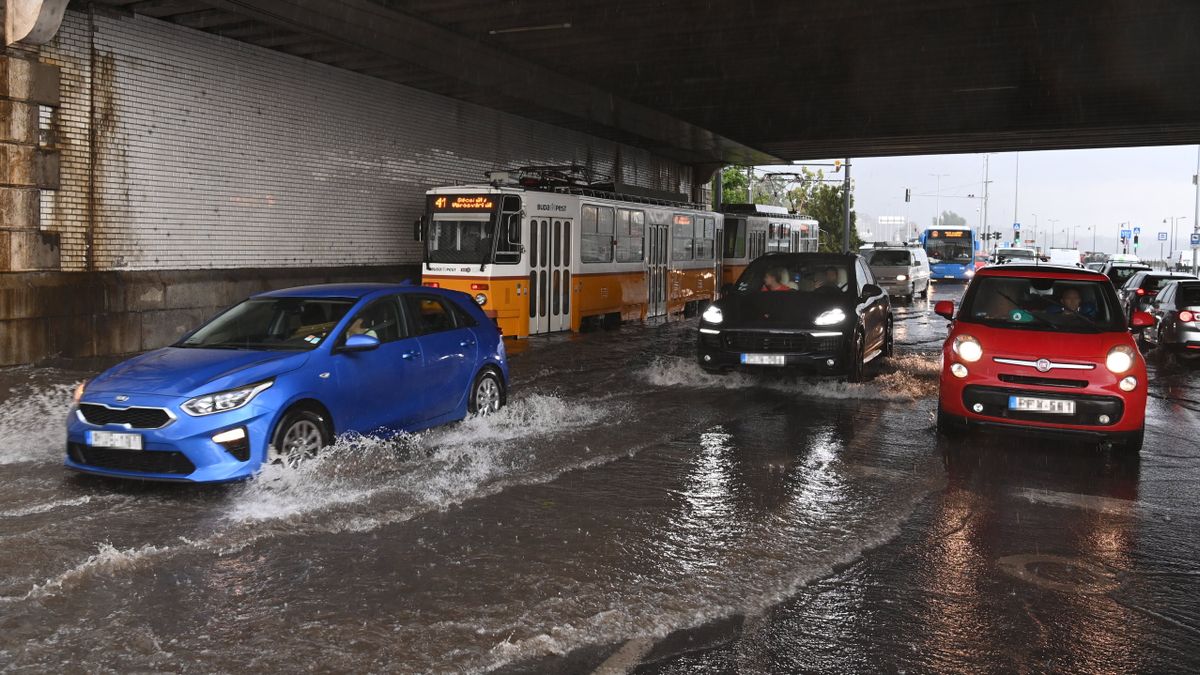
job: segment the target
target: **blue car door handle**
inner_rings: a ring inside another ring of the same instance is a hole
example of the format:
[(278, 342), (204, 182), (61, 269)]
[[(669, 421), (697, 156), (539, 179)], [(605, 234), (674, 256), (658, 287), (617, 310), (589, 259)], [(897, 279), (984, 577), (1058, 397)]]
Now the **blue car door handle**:
[(406, 360), (410, 360), (418, 355), (418, 351), (408, 351), (400, 354), (401, 358)]
[(460, 342), (460, 346), (465, 347), (474, 346), (475, 341), (471, 339), (465, 339)]

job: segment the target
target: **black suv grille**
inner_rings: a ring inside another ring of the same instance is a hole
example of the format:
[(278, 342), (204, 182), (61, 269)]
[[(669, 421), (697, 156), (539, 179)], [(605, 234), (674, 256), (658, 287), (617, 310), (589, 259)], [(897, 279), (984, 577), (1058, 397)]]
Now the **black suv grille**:
[(724, 334), (725, 347), (730, 350), (742, 352), (779, 352), (796, 353), (819, 352), (836, 352), (841, 346), (841, 336), (825, 337), (816, 337), (803, 333), (729, 332)]
[(94, 425), (121, 424), (128, 424), (131, 428), (156, 429), (165, 426), (170, 420), (170, 416), (164, 409), (156, 408), (133, 407), (124, 409), (115, 409), (96, 404), (83, 403), (78, 406), (85, 420)]
[(68, 443), (68, 452), (72, 460), (80, 464), (100, 468), (138, 472), (181, 475), (188, 475), (195, 471), (195, 466), (183, 453), (176, 451), (163, 451), (147, 450), (141, 451), (93, 447), (76, 443)]

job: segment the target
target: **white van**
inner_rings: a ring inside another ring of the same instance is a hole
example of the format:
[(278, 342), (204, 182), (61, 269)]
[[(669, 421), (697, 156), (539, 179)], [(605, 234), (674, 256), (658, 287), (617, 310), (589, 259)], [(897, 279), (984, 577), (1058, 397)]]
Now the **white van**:
[(1049, 248), (1048, 253), (1049, 263), (1054, 264), (1075, 267), (1082, 267), (1082, 255), (1077, 249), (1071, 248)]
[(877, 284), (893, 297), (902, 297), (910, 301), (916, 296), (928, 298), (931, 282), (930, 266), (926, 252), (922, 249), (899, 246), (887, 246), (863, 252)]

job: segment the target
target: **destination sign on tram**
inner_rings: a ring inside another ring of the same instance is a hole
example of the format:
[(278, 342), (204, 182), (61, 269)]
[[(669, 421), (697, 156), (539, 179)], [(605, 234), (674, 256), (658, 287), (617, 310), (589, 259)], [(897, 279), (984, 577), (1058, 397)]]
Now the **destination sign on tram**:
[(457, 212), (473, 212), (490, 211), (494, 209), (495, 204), (494, 195), (432, 195), (430, 202), (434, 213)]

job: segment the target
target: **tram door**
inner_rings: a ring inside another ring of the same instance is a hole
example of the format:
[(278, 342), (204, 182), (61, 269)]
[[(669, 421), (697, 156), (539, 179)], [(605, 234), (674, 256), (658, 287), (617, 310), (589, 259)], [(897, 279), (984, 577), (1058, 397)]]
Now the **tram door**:
[(716, 300), (719, 295), (724, 280), (723, 271), (724, 243), (724, 227), (718, 227), (716, 231), (715, 249), (714, 251), (715, 267), (714, 271), (715, 275), (713, 300)]
[(667, 310), (668, 256), (669, 234), (667, 225), (659, 224), (647, 224), (646, 228), (647, 246), (647, 267), (646, 274), (648, 293), (647, 314), (650, 318), (665, 315)]
[(569, 264), (571, 253), (571, 221), (567, 219), (535, 218), (530, 221), (529, 249), (530, 255), (529, 298), (529, 334), (534, 334), (566, 330), (570, 328), (571, 278)]

